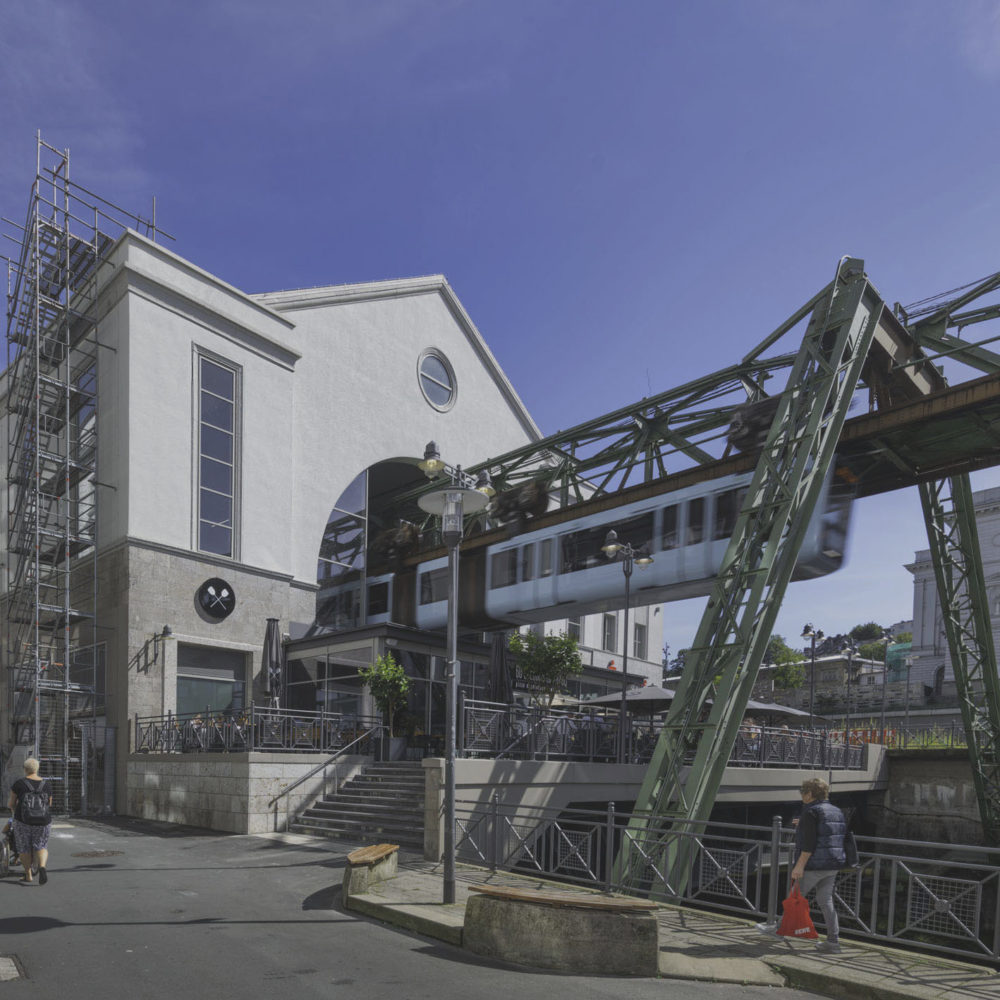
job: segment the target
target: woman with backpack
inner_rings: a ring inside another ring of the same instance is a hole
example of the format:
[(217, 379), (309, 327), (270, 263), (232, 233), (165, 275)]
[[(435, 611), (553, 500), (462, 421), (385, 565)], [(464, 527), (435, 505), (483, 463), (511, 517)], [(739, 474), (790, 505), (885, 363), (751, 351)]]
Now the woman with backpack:
[(32, 869), (33, 860), (38, 859), (38, 884), (45, 885), (48, 879), (46, 866), (48, 855), (47, 847), (51, 826), (51, 793), (47, 779), (38, 777), (39, 761), (29, 757), (23, 762), (25, 777), (16, 781), (12, 787), (8, 805), (13, 814), (13, 831), (15, 843), (25, 872), (20, 881), (24, 884), (33, 884)]

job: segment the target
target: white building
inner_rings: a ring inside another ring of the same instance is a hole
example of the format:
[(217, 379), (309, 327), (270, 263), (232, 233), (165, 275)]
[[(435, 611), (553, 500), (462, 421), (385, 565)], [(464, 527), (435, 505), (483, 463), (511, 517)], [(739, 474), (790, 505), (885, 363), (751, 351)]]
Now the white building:
[[(913, 637), (911, 674), (914, 681), (919, 681), (932, 691), (931, 698), (944, 702), (953, 701), (956, 695), (954, 671), (951, 664), (931, 558), (930, 550), (920, 550), (915, 553), (914, 561), (906, 566), (914, 577), (913, 608)], [(1000, 641), (1000, 487), (974, 492), (973, 497), (994, 645)]]
[[(128, 231), (106, 252), (94, 300), (98, 357), (96, 402), (97, 580), (96, 597), (98, 722), (117, 733), (116, 810), (126, 813), (137, 809), (124, 782), (135, 718), (244, 705), (259, 697), (262, 641), (267, 618), (278, 618), (283, 633), (301, 636), (317, 618), (317, 596), (340, 564), (328, 548), (331, 522), (369, 508), (370, 491), (415, 468), (427, 442), (434, 439), (449, 462), (470, 465), (541, 438), (540, 432), (455, 294), (442, 276), (248, 295), (134, 231)], [(621, 612), (549, 627), (579, 632), (587, 662), (605, 670), (629, 642), (629, 672), (660, 680), (661, 617), (657, 608), (632, 610), (629, 637), (621, 636)], [(330, 636), (317, 635), (310, 648), (291, 655), (287, 695), (326, 705), (361, 696), (355, 672), (378, 652), (374, 638), (358, 640), (351, 656), (322, 651)], [(0, 730), (7, 752), (19, 740), (9, 698)], [(431, 706), (440, 649), (427, 648), (426, 705)], [(12, 561), (4, 550), (4, 591), (9, 591)], [(13, 418), (4, 405), (5, 440)]]

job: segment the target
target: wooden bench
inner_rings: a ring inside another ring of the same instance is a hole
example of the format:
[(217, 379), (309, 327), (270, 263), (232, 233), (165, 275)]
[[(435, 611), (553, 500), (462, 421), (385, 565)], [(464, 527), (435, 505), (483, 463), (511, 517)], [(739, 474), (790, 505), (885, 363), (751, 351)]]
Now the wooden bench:
[(467, 902), (463, 932), (463, 947), (479, 955), (528, 966), (586, 974), (653, 976), (658, 975), (658, 937), (657, 904), (648, 900), (591, 893), (474, 884)]
[(345, 897), (366, 892), (372, 884), (392, 878), (398, 870), (398, 845), (383, 843), (364, 847), (348, 853), (343, 879), (343, 893)]

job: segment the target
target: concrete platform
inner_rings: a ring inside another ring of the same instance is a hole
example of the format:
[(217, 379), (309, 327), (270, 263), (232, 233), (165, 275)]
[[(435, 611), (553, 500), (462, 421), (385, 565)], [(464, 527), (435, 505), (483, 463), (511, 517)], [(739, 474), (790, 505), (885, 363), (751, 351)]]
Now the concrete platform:
[[(658, 910), (660, 975), (669, 978), (754, 985), (787, 986), (849, 1000), (1000, 1000), (1000, 975), (986, 968), (963, 962), (912, 953), (888, 947), (842, 939), (843, 953), (831, 957), (816, 953), (811, 942), (796, 942), (761, 935), (752, 921), (661, 904)], [(418, 934), (461, 946), (465, 909), (471, 886), (480, 883), (528, 889), (541, 886), (556, 888), (555, 884), (506, 873), (493, 874), (478, 868), (458, 865), (455, 904), (442, 903), (442, 868), (405, 854), (400, 858), (397, 876), (346, 902), (349, 910)]]

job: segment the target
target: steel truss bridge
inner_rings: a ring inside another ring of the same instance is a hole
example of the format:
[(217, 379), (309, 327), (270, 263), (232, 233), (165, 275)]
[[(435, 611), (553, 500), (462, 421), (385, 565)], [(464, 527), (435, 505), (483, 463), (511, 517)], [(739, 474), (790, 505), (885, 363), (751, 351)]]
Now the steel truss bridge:
[[(907, 307), (887, 305), (867, 276), (862, 260), (844, 257), (831, 281), (740, 360), (720, 371), (472, 467), (471, 474), (486, 468), (500, 492), (484, 519), (470, 525), (465, 549), (497, 541), (499, 520), (508, 534), (576, 517), (735, 472), (753, 470), (753, 478), (643, 784), (615, 875), (621, 885), (640, 884), (652, 870), (669, 872), (675, 886), (689, 868), (688, 841), (676, 832), (708, 819), (814, 506), (833, 462), (862, 497), (916, 485), (920, 493), (985, 833), (990, 843), (1000, 843), (1000, 692), (968, 473), (1000, 463), (1000, 355), (988, 349), (1000, 332), (979, 340), (963, 339), (966, 328), (1000, 318), (1000, 305), (983, 303), (1000, 288), (1000, 274)], [(416, 488), (395, 498), (400, 516), (419, 523)], [(550, 497), (549, 511), (532, 516), (540, 490)], [(941, 372), (945, 368), (969, 379), (950, 386)], [(862, 399), (866, 412), (847, 418)]]

